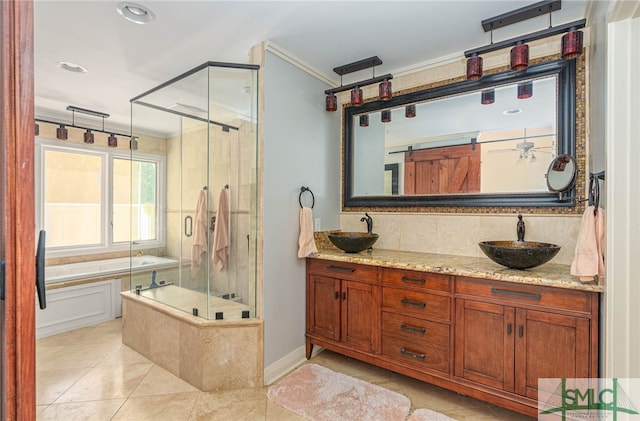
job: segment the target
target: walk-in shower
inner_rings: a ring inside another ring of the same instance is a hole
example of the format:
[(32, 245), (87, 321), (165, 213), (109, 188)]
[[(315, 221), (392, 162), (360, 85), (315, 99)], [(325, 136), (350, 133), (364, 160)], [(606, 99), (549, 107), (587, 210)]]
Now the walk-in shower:
[[(262, 322), (256, 319), (257, 179), (257, 120), (258, 66), (213, 62), (208, 62), (136, 97), (131, 100), (132, 151), (138, 148), (165, 156), (166, 162), (146, 161), (136, 152), (131, 168), (130, 198), (131, 257), (150, 247), (161, 250), (160, 254), (176, 260), (175, 266), (131, 274), (131, 291), (123, 294), (124, 342), (153, 360), (169, 369), (189, 381), (203, 390), (222, 387), (205, 376), (202, 366), (216, 352), (225, 349), (225, 355), (220, 355), (220, 363), (233, 366), (233, 359), (255, 361), (258, 378), (262, 377)], [(186, 331), (194, 327), (207, 331), (197, 333), (203, 343), (194, 344), (194, 336)], [(163, 336), (176, 344), (153, 343)], [(242, 350), (238, 355), (227, 355), (235, 345)], [(174, 356), (168, 356), (167, 346), (174, 346)], [(225, 328), (226, 335), (220, 335), (216, 328)], [(193, 347), (205, 354), (196, 356)], [(239, 387), (234, 381), (227, 379), (233, 387)], [(185, 341), (189, 342), (191, 349), (184, 348)], [(172, 321), (158, 322), (172, 316)], [(242, 388), (253, 385), (241, 382)], [(173, 325), (178, 332), (170, 332)]]

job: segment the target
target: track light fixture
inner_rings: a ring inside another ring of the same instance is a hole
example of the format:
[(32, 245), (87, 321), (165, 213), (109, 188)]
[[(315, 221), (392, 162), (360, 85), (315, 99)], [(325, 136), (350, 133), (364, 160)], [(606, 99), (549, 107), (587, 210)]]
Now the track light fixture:
[(335, 95), (337, 92), (351, 91), (351, 105), (356, 106), (361, 106), (364, 102), (363, 93), (361, 87), (379, 83), (379, 100), (386, 100), (391, 99), (392, 95), (390, 79), (394, 77), (390, 74), (376, 77), (374, 73), (372, 78), (353, 83), (346, 85), (342, 85), (342, 79), (343, 75), (369, 68), (372, 68), (383, 63), (377, 56), (368, 58), (334, 68), (333, 71), (341, 76), (341, 83), (339, 87), (330, 89), (324, 91), (326, 95), (326, 111), (331, 112), (337, 110), (337, 99)]
[(94, 135), (89, 128), (88, 128), (84, 134), (84, 143), (91, 144), (95, 143), (94, 142)]
[(59, 140), (67, 140), (68, 138), (68, 131), (63, 124), (59, 124), (61, 125), (56, 129), (56, 138)]
[[(562, 39), (561, 55), (563, 59), (570, 59), (578, 57), (582, 52), (582, 44), (583, 34), (579, 29), (586, 27), (586, 19), (584, 19), (553, 27), (551, 23), (551, 13), (561, 9), (561, 0), (547, 0), (517, 9), (507, 13), (484, 20), (481, 23), (485, 32), (491, 32), (491, 41), (489, 45), (469, 50), (464, 53), (467, 58), (467, 79), (474, 80), (482, 77), (482, 59), (480, 55), (486, 53), (512, 47), (510, 51), (510, 66), (513, 71), (520, 71), (526, 69), (529, 64), (529, 48), (527, 43), (533, 41), (565, 33)], [(493, 30), (539, 16), (549, 14), (549, 28), (518, 37), (493, 43)]]

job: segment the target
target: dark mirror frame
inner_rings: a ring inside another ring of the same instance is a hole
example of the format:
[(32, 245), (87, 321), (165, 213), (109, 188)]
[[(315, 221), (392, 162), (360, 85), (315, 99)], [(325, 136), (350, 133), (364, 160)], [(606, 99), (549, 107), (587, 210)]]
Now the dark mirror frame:
[[(442, 195), (353, 196), (353, 185), (354, 169), (351, 158), (354, 154), (354, 116), (365, 113), (371, 113), (385, 109), (398, 108), (410, 104), (473, 91), (478, 91), (499, 85), (512, 84), (523, 80), (553, 75), (557, 75), (558, 90), (557, 107), (557, 155), (567, 154), (576, 157), (576, 60), (557, 60), (529, 66), (525, 71), (509, 71), (488, 75), (474, 81), (467, 80), (396, 96), (387, 101), (372, 101), (359, 106), (348, 106), (344, 108), (343, 117), (343, 208), (403, 207), (575, 207), (575, 199), (561, 200), (554, 192), (484, 194)], [(569, 197), (575, 197), (575, 187), (567, 192)]]

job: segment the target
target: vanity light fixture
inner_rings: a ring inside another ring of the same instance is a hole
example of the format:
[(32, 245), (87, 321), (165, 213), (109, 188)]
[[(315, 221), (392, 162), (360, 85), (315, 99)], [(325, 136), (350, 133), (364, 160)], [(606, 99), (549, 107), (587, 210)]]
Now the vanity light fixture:
[(391, 122), (391, 110), (383, 110), (381, 113), (381, 122), (386, 123)]
[[(529, 64), (529, 47), (526, 43), (556, 35), (563, 34), (561, 53), (563, 59), (572, 59), (581, 55), (583, 34), (579, 29), (586, 27), (586, 19), (583, 19), (553, 27), (551, 23), (551, 16), (553, 12), (561, 9), (561, 0), (546, 0), (481, 21), (482, 26), (485, 32), (491, 31), (491, 40), (489, 45), (468, 50), (464, 54), (467, 59), (467, 79), (474, 80), (482, 76), (482, 64), (479, 55), (511, 47), (510, 54), (510, 66), (513, 71), (520, 71), (526, 69)], [(493, 30), (540, 16), (545, 14), (549, 14), (549, 27), (545, 29), (518, 37), (493, 43)]]
[(363, 101), (363, 94), (362, 89), (357, 86), (351, 90), (351, 104), (355, 106), (359, 106), (362, 105)]
[(37, 136), (39, 135), (39, 126), (36, 122), (35, 126), (34, 135)]
[(61, 124), (56, 130), (56, 138), (59, 140), (67, 140), (68, 138), (68, 131), (65, 127), (65, 125)]
[(466, 76), (468, 80), (476, 80), (482, 77), (483, 67), (483, 61), (482, 57), (478, 56), (477, 54), (473, 54), (472, 56), (467, 59), (467, 67)]
[(388, 100), (392, 98), (392, 85), (390, 81), (385, 79), (379, 85), (379, 99), (384, 101)]
[(414, 104), (410, 104), (405, 107), (405, 117), (407, 118), (411, 118), (416, 117), (416, 105)]
[(369, 125), (369, 115), (365, 114), (359, 116), (359, 123), (360, 127), (368, 127)]
[(94, 135), (91, 131), (91, 129), (87, 129), (85, 133), (84, 134), (84, 143), (91, 144), (95, 143), (94, 142)]
[(117, 5), (116, 9), (119, 14), (124, 18), (129, 21), (138, 24), (145, 24), (155, 20), (155, 14), (148, 8), (142, 5), (136, 3), (130, 2), (122, 2)]
[(526, 99), (532, 97), (533, 93), (533, 84), (532, 80), (527, 82), (523, 82), (518, 84), (517, 87), (517, 95), (518, 99)]
[(374, 72), (372, 78), (353, 83), (346, 85), (341, 84), (343, 75), (351, 73), (369, 68), (373, 68), (378, 65), (382, 64), (382, 60), (375, 56), (333, 68), (333, 71), (339, 75), (341, 79), (340, 86), (335, 88), (325, 90), (326, 98), (326, 111), (332, 112), (337, 110), (337, 99), (334, 95), (339, 92), (351, 91), (351, 105), (355, 106), (359, 106), (364, 103), (364, 99), (361, 87), (379, 83), (379, 99), (386, 100), (391, 99), (392, 95), (391, 88), (391, 83), (389, 80), (394, 77), (390, 74), (376, 77)]
[(487, 90), (483, 90), (481, 93), (481, 103), (482, 105), (486, 105), (493, 104), (495, 101), (495, 90), (493, 89), (489, 89)]
[(108, 146), (111, 147), (117, 147), (117, 138), (114, 133), (111, 133), (107, 139), (108, 141)]
[(332, 93), (326, 96), (326, 111), (330, 112), (334, 112), (337, 111), (337, 96), (333, 93)]

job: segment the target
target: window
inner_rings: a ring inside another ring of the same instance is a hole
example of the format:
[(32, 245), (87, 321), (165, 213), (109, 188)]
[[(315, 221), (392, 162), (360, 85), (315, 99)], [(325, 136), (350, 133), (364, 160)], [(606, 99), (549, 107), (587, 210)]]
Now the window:
[(163, 247), (164, 220), (160, 214), (164, 197), (159, 193), (164, 191), (164, 157), (141, 154), (131, 156), (125, 151), (67, 145), (38, 139), (37, 146), (40, 165), (36, 166), (37, 193), (36, 202), (36, 214), (38, 218), (38, 228), (47, 230), (47, 254), (54, 256), (63, 256), (129, 249), (131, 240), (136, 248)]

